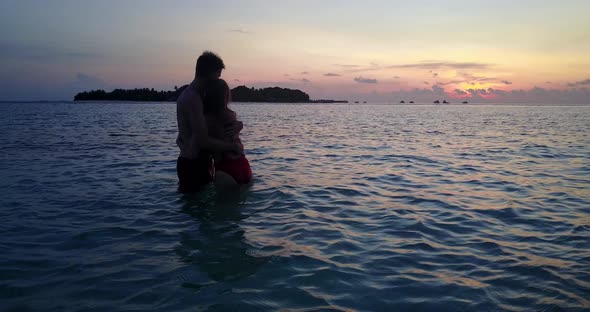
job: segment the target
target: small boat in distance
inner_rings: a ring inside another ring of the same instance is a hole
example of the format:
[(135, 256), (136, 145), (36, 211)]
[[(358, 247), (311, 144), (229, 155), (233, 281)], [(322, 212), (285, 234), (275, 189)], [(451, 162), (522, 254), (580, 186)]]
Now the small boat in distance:
[(403, 100), (399, 102), (401, 103), (399, 104), (405, 104), (405, 101)]
[(462, 104), (468, 104), (470, 102), (466, 101), (463, 101)]
[(354, 101), (354, 103), (359, 103), (359, 101)]
[(451, 103), (445, 100), (443, 100), (443, 104), (448, 104)]
[(415, 102), (413, 101), (408, 102), (412, 104)]
[(436, 100), (432, 103), (436, 104), (440, 104), (440, 101), (438, 100)]

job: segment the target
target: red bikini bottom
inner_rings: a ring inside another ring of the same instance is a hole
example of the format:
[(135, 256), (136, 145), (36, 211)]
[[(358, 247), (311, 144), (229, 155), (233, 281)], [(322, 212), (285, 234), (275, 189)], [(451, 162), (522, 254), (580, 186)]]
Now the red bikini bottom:
[(216, 171), (222, 171), (228, 174), (234, 178), (238, 184), (245, 184), (249, 183), (252, 179), (252, 173), (249, 162), (245, 156), (241, 155), (240, 157), (235, 159), (227, 157), (223, 158), (220, 162), (215, 164)]

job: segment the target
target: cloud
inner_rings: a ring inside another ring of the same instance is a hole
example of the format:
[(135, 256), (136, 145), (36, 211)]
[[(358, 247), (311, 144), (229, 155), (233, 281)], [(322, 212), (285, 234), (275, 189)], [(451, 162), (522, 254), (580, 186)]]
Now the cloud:
[(69, 97), (73, 99), (73, 95), (77, 94), (78, 92), (87, 91), (98, 89), (102, 89), (106, 90), (112, 87), (107, 83), (98, 77), (83, 73), (78, 72), (75, 77), (74, 81), (66, 84), (56, 90), (60, 93), (64, 94), (65, 99)]
[(438, 73), (432, 73), (433, 78), (436, 78), (438, 75)]
[(439, 81), (438, 84), (444, 86), (453, 84), (457, 84), (465, 82), (465, 80), (452, 80), (448, 81)]
[(324, 74), (324, 76), (333, 77), (337, 77), (341, 76), (341, 75), (334, 73), (328, 73)]
[(508, 90), (504, 90), (491, 88), (485, 89), (472, 89), (466, 90), (469, 94), (468, 98), (477, 102), (508, 103), (536, 103), (565, 104), (590, 104), (590, 90), (585, 88), (581, 89), (566, 90), (548, 89), (537, 87), (527, 90), (522, 89)]
[(361, 65), (351, 64), (332, 64), (335, 66), (346, 68), (356, 68), (361, 67)]
[(433, 85), (432, 88), (433, 93), (437, 95), (445, 95), (445, 91), (444, 88), (438, 85)]
[(291, 78), (293, 79), (289, 79), (289, 80), (294, 81), (296, 81), (304, 83), (310, 83), (311, 81), (305, 78), (297, 79)]
[(324, 89), (314, 89), (310, 85), (306, 85), (306, 90), (312, 98), (316, 98), (321, 94), (321, 98), (363, 99), (368, 101), (386, 103), (398, 103), (402, 100), (418, 103), (431, 103), (436, 100), (446, 100), (450, 102), (455, 103), (466, 101), (473, 104), (484, 103), (492, 105), (497, 104), (518, 104), (520, 103), (562, 105), (575, 104), (579, 105), (581, 104), (590, 105), (590, 87), (559, 89), (539, 88), (509, 90), (503, 89), (511, 87), (506, 85), (498, 85), (498, 88), (473, 88), (469, 89), (455, 88), (450, 88), (446, 91), (443, 86), (436, 84), (435, 85), (416, 88), (410, 88), (392, 91), (368, 91), (364, 92), (350, 88), (343, 89), (339, 88), (331, 91)]
[(429, 85), (430, 83), (426, 81), (422, 82), (426, 85)]
[(456, 62), (450, 61), (428, 62), (427, 61), (420, 63), (416, 63), (393, 65), (387, 66), (387, 68), (406, 68), (423, 69), (427, 69), (432, 70), (441, 68), (462, 69), (484, 69), (489, 68), (492, 64), (472, 62)]
[[(429, 70), (429, 72), (433, 74), (433, 70), (442, 69), (467, 70), (465, 69), (480, 70), (487, 69), (494, 64), (471, 62), (436, 61), (425, 61), (420, 63), (399, 64), (393, 65), (379, 65), (375, 63), (371, 63), (370, 66), (363, 67), (356, 65), (347, 67), (346, 72), (353, 73), (357, 73), (389, 69), (408, 69)], [(438, 76), (438, 72), (437, 74), (433, 76)]]
[(75, 60), (83, 60), (103, 58), (105, 56), (97, 52), (79, 51), (74, 51), (66, 49), (56, 48), (46, 45), (39, 45), (7, 43), (0, 43), (0, 57), (8, 59), (30, 60), (47, 62), (49, 61), (66, 60), (70, 61)]
[(378, 83), (376, 79), (368, 78), (359, 77), (355, 77), (354, 80), (355, 82), (362, 83), (372, 84), (376, 84)]
[(503, 103), (507, 104), (520, 103), (529, 103), (534, 104), (543, 103), (555, 105), (576, 104), (590, 104), (590, 88), (580, 88), (560, 90), (558, 89), (548, 89), (537, 87), (530, 89), (505, 90), (492, 88), (475, 88), (463, 90), (458, 89), (448, 92), (442, 87), (438, 85), (434, 85), (430, 88), (418, 88), (375, 94), (367, 94), (366, 99), (373, 101), (392, 102), (396, 103), (402, 100), (412, 100), (418, 103), (431, 103), (435, 100), (447, 100), (453, 102), (453, 99), (458, 100), (467, 100), (471, 103), (483, 103), (496, 104)]
[(496, 78), (492, 77), (476, 76), (470, 73), (464, 72), (459, 74), (464, 78), (463, 82), (468, 82), (473, 84), (476, 82), (496, 82), (497, 80)]
[(240, 80), (238, 79), (233, 79), (234, 82), (240, 82)]
[(395, 79), (400, 79), (402, 77), (398, 76), (394, 76)]
[(76, 75), (76, 80), (72, 83), (76, 85), (87, 86), (105, 86), (106, 84), (102, 79), (86, 74), (78, 72)]
[(488, 93), (486, 89), (469, 89), (466, 91), (472, 95), (472, 98), (477, 96), (484, 95), (488, 95)]
[(304, 71), (299, 74), (306, 75), (310, 73), (306, 71), (305, 71)]
[(5, 100), (73, 100), (75, 94), (79, 92), (100, 89), (109, 90), (111, 86), (98, 77), (84, 73), (78, 72), (70, 81), (63, 83), (47, 81), (41, 78), (31, 77), (23, 78), (13, 74), (10, 79), (4, 80), (0, 75), (0, 99)]
[(568, 87), (572, 87), (583, 86), (590, 85), (590, 79), (584, 79), (586, 80), (576, 81), (578, 82), (568, 83), (567, 85)]
[(229, 29), (228, 32), (243, 34), (249, 34), (252, 32), (250, 31), (242, 28), (239, 28), (235, 29)]
[(91, 59), (102, 58), (103, 56), (102, 54), (90, 52), (65, 52), (64, 55), (69, 58), (84, 59)]
[(470, 73), (464, 72), (457, 72), (458, 76), (454, 79), (446, 81), (439, 81), (438, 84), (443, 85), (448, 85), (464, 83), (475, 85), (479, 83), (499, 83), (511, 86), (512, 82), (507, 80), (500, 80), (494, 77), (477, 76)]

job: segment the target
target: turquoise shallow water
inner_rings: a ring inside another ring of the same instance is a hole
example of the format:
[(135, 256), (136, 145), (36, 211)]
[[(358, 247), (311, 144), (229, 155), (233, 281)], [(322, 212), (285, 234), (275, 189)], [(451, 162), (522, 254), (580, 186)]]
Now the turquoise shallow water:
[(127, 103), (0, 104), (0, 310), (8, 311), (368, 311), (590, 311), (590, 107), (530, 106), (436, 106), (235, 104), (235, 108), (246, 125), (242, 138), (256, 178), (252, 188), (226, 194), (211, 188), (196, 196), (184, 197), (176, 192), (175, 105)]

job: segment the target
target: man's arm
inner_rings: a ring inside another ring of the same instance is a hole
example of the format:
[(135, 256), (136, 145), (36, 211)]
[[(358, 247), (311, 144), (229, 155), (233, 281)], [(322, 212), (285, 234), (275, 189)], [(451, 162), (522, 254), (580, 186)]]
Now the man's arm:
[(242, 153), (241, 146), (238, 144), (227, 142), (210, 137), (208, 134), (207, 124), (203, 112), (203, 106), (200, 97), (196, 96), (189, 104), (189, 115), (192, 132), (192, 146), (198, 146), (199, 150), (203, 149), (212, 151), (213, 152), (235, 152)]

